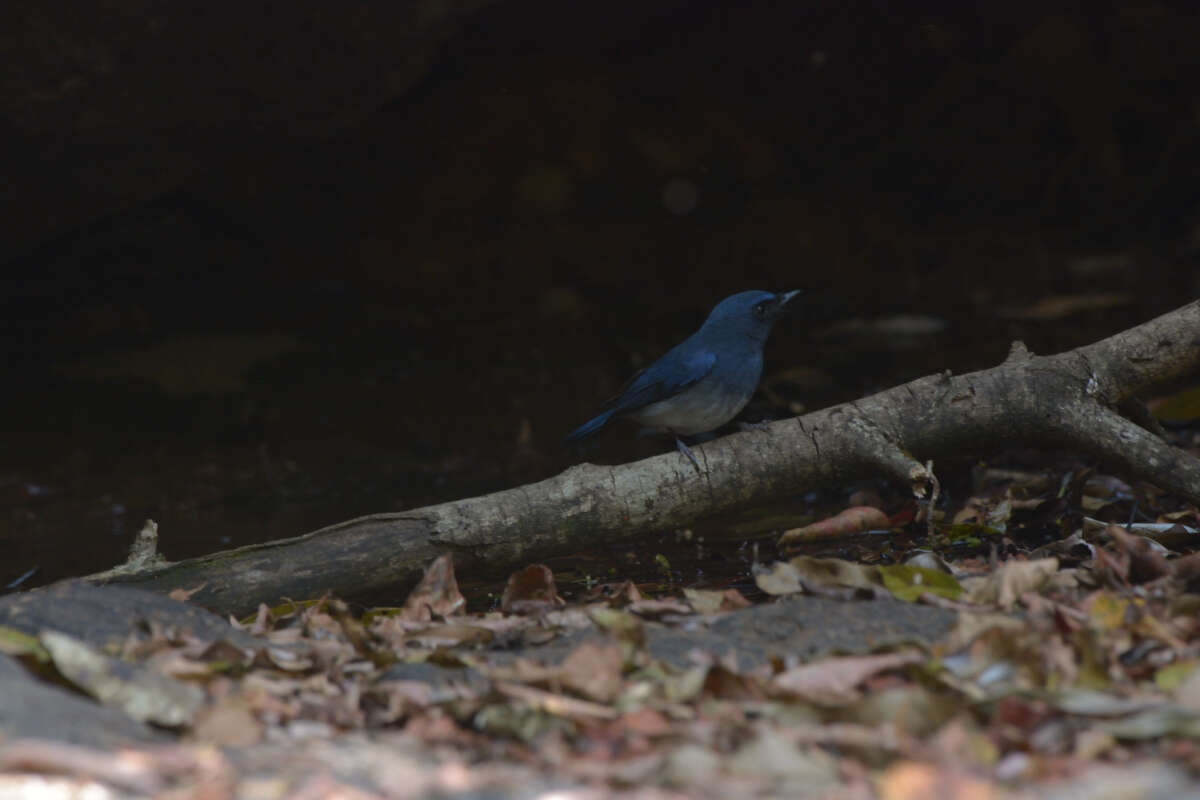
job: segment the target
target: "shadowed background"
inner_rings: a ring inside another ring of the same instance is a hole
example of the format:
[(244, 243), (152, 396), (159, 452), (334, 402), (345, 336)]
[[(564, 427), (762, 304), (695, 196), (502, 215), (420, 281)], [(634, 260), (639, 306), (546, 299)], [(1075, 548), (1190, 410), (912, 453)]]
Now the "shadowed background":
[[(8, 3), (0, 13), (0, 129), (7, 165), (0, 245), (5, 393), (0, 398), (0, 586), (36, 567), (33, 583), (118, 562), (145, 517), (160, 522), (164, 554), (173, 559), (305, 531), (344, 519), (480, 493), (551, 475), (578, 458), (560, 442), (634, 371), (694, 330), (717, 299), (740, 289), (819, 287), (802, 316), (780, 323), (767, 350), (767, 383), (750, 416), (783, 415), (860, 395), (930, 371), (990, 366), (1018, 336), (1037, 352), (1065, 349), (1119, 330), (1195, 297), (1200, 236), (1200, 8), (1189, 2), (896, 4), (861, 2), (498, 2), (215, 4), (50, 1)], [(613, 430), (585, 457), (616, 462), (665, 449)]]

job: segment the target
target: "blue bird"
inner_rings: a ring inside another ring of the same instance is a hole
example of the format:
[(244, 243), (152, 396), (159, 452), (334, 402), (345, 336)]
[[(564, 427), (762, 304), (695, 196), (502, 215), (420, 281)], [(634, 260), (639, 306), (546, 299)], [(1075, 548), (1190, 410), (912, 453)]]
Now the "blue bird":
[(568, 435), (566, 442), (580, 441), (596, 434), (615, 418), (629, 418), (652, 431), (673, 435), (678, 450), (700, 471), (694, 455), (681, 437), (711, 432), (733, 419), (747, 404), (757, 387), (762, 371), (763, 347), (774, 324), (798, 291), (777, 294), (761, 291), (746, 291), (727, 297), (715, 307), (699, 330), (632, 378), (615, 398), (607, 403), (601, 412)]

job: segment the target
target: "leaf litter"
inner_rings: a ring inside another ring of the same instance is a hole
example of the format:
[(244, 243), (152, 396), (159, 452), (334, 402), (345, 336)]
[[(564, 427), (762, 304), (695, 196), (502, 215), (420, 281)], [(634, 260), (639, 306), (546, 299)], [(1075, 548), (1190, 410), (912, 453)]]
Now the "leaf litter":
[[(978, 473), (976, 491), (955, 510), (937, 511), (934, 540), (891, 564), (802, 555), (755, 566), (756, 602), (732, 587), (649, 594), (630, 581), (593, 586), (564, 601), (550, 567), (536, 563), (512, 574), (496, 610), (471, 610), (458, 587), (450, 555), (436, 559), (401, 607), (356, 610), (334, 597), (261, 609), (233, 626), (257, 637), (255, 648), (153, 625), (129, 638), (116, 658), (51, 630), (7, 650), (43, 677), (48, 653), (56, 680), (178, 735), (177, 745), (131, 747), (111, 756), (83, 746), (21, 738), (0, 743), (0, 780), (59, 780), (103, 787), (109, 796), (414, 797), (469, 792), (528, 798), (573, 785), (582, 797), (855, 797), (870, 798), (1083, 796), (1119, 773), (1123, 796), (1188, 796), (1200, 765), (1200, 512), (1163, 495), (1088, 471), (1057, 480), (1050, 472), (991, 469)], [(782, 601), (813, 602), (818, 597), (882, 616), (904, 606), (930, 607), (956, 620), (943, 636), (863, 643), (857, 652), (788, 649), (778, 628), (756, 612)], [(919, 513), (876, 514), (853, 508), (804, 534), (788, 529), (781, 552), (796, 542), (828, 542), (840, 526), (852, 535), (878, 525), (925, 527)], [(741, 658), (742, 639), (722, 650), (711, 637), (730, 630), (759, 638), (765, 658)], [(1160, 512), (1137, 527), (1116, 522), (1131, 506)], [(683, 648), (667, 656), (664, 640)]]

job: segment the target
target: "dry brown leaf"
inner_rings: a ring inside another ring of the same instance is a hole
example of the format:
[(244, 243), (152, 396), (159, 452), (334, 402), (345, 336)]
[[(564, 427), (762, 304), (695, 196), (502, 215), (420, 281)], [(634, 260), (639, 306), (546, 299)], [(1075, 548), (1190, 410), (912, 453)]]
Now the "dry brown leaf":
[(1110, 586), (1129, 587), (1128, 577), (1130, 562), (1129, 555), (1123, 551), (1111, 551), (1105, 548), (1095, 548), (1094, 553), (1094, 569), (1097, 575), (1105, 579)]
[(661, 779), (669, 785), (677, 787), (702, 786), (711, 787), (720, 774), (723, 757), (712, 748), (697, 744), (684, 742), (668, 754), (662, 768)]
[(174, 678), (192, 679), (199, 678), (207, 678), (213, 676), (213, 669), (210, 663), (190, 658), (179, 650), (166, 650), (155, 654), (146, 659), (142, 663), (160, 674)]
[(191, 596), (207, 586), (207, 581), (192, 589), (177, 588), (168, 593), (169, 598), (182, 602), (188, 602)]
[(773, 786), (791, 795), (802, 787), (805, 794), (812, 797), (827, 796), (837, 792), (841, 783), (836, 759), (821, 749), (813, 747), (799, 748), (790, 737), (775, 729), (764, 727), (755, 738), (745, 744), (726, 761), (725, 767), (730, 773), (770, 780)]
[(635, 584), (630, 579), (617, 584), (611, 583), (604, 583), (594, 586), (583, 595), (582, 602), (587, 603), (602, 601), (607, 602), (615, 607), (621, 607), (642, 599), (642, 595)]
[(1025, 630), (1027, 626), (1024, 622), (1011, 616), (998, 613), (979, 613), (972, 611), (960, 611), (954, 627), (946, 638), (946, 652), (955, 652), (966, 647), (980, 635), (996, 627), (1015, 634)]
[(766, 696), (762, 681), (755, 675), (742, 674), (722, 664), (714, 664), (708, 667), (702, 686), (703, 691), (710, 696), (724, 700), (731, 700), (741, 702), (758, 702), (764, 700)]
[(1074, 534), (1068, 537), (1054, 541), (1033, 550), (1028, 556), (1032, 559), (1037, 559), (1049, 557), (1059, 558), (1064, 564), (1076, 564), (1093, 558), (1095, 553), (1095, 547), (1084, 539), (1081, 530), (1077, 530)]
[(684, 588), (684, 595), (694, 611), (701, 614), (709, 614), (732, 611), (748, 607), (752, 604), (737, 589), (731, 588), (720, 591)]
[(227, 699), (214, 706), (201, 710), (191, 727), (190, 734), (197, 741), (221, 747), (247, 747), (258, 743), (262, 738), (264, 727), (243, 698), (235, 696)]
[(844, 510), (836, 515), (799, 528), (790, 529), (782, 533), (778, 541), (780, 547), (803, 542), (811, 542), (844, 537), (875, 529), (888, 529), (891, 525), (889, 517), (877, 508), (870, 506), (857, 506)]
[(524, 613), (542, 611), (565, 604), (557, 592), (553, 574), (550, 568), (542, 564), (532, 564), (510, 575), (501, 599), (501, 607), (503, 611), (511, 613)]
[(594, 624), (590, 616), (593, 606), (579, 606), (574, 605), (550, 611), (538, 620), (539, 624), (560, 628), (565, 631), (589, 629)]
[(671, 724), (661, 711), (649, 708), (644, 708), (622, 714), (617, 723), (625, 730), (639, 735), (652, 737), (665, 736), (672, 732)]
[(494, 637), (494, 633), (487, 628), (462, 624), (443, 624), (430, 626), (407, 634), (406, 641), (420, 644), (426, 647), (480, 646), (490, 643)]
[(497, 682), (494, 689), (512, 699), (524, 702), (531, 707), (557, 716), (608, 719), (616, 719), (619, 715), (617, 711), (608, 706), (552, 693), (526, 686), (504, 682)]
[(233, 665), (244, 666), (249, 664), (254, 659), (254, 652), (250, 650), (243, 650), (225, 639), (221, 639), (207, 644), (197, 655), (198, 659), (207, 663), (218, 662), (223, 662)]
[(256, 636), (261, 636), (271, 629), (272, 616), (270, 608), (264, 603), (260, 603), (256, 612), (255, 618), (249, 627), (248, 632)]
[(881, 672), (924, 661), (924, 656), (916, 651), (903, 651), (876, 655), (827, 658), (793, 667), (778, 675), (771, 681), (771, 688), (776, 692), (824, 705), (841, 705), (853, 702), (861, 698), (862, 694), (857, 687), (867, 679)]
[(1128, 533), (1119, 525), (1109, 525), (1106, 531), (1116, 545), (1128, 558), (1128, 579), (1135, 584), (1145, 583), (1171, 574), (1173, 568), (1161, 551), (1162, 546), (1147, 538)]
[(793, 565), (787, 562), (776, 562), (767, 567), (754, 564), (754, 576), (757, 587), (768, 595), (777, 596), (793, 594), (803, 590), (799, 572)]
[(518, 656), (510, 665), (484, 666), (480, 669), (490, 680), (509, 683), (536, 684), (549, 684), (559, 679), (559, 667), (555, 665), (549, 665), (524, 657)]
[(1006, 609), (1011, 609), (1019, 597), (1026, 592), (1033, 591), (1044, 585), (1047, 581), (1058, 569), (1058, 561), (1055, 557), (1030, 561), (1008, 561), (998, 567), (992, 574), (978, 578), (967, 578), (960, 581), (966, 591), (963, 599), (973, 604), (994, 604)]
[(465, 599), (459, 591), (450, 554), (444, 554), (433, 561), (419, 583), (410, 593), (400, 614), (404, 619), (416, 621), (430, 621), (436, 616), (443, 617), (451, 615), (465, 607)]
[(933, 753), (944, 763), (957, 763), (970, 768), (985, 768), (993, 766), (999, 755), (998, 749), (992, 739), (982, 730), (970, 713), (964, 711), (957, 714), (944, 724), (929, 740), (928, 744)]
[(981, 779), (953, 769), (929, 764), (905, 761), (891, 767), (879, 777), (876, 784), (881, 800), (928, 800), (933, 797), (942, 800), (996, 800), (1008, 796), (996, 786)]
[(1194, 553), (1171, 562), (1174, 578), (1188, 591), (1197, 591), (1200, 587), (1200, 553)]
[(614, 640), (600, 641), (585, 641), (573, 650), (560, 665), (560, 680), (564, 686), (590, 699), (603, 703), (610, 703), (618, 696), (623, 687), (624, 647)]
[[(259, 651), (256, 655), (256, 663), (273, 666), (279, 669), (291, 672), (301, 672), (310, 669), (314, 663), (312, 659), (287, 647), (268, 646)], [(347, 652), (351, 652), (349, 645), (338, 642), (330, 642), (332, 646), (344, 648)]]
[(337, 800), (384, 800), (383, 796), (376, 792), (364, 790), (346, 781), (339, 780), (328, 774), (322, 774), (309, 777), (300, 784), (290, 796), (290, 800), (324, 800), (329, 797)]
[(642, 617), (657, 618), (672, 614), (681, 615), (690, 615), (693, 610), (691, 606), (675, 598), (666, 597), (659, 599), (646, 598), (629, 604), (625, 610)]
[(981, 523), (985, 515), (984, 509), (979, 506), (977, 498), (970, 498), (954, 515), (951, 521), (952, 525), (973, 524), (977, 524)]
[(1194, 525), (1200, 521), (1200, 513), (1194, 505), (1185, 509), (1178, 511), (1159, 514), (1157, 518), (1160, 522), (1183, 523)]
[(789, 562), (799, 573), (799, 578), (806, 588), (825, 587), (842, 587), (871, 590), (884, 587), (878, 570), (874, 566), (833, 558), (816, 558), (800, 555)]
[(379, 724), (390, 724), (406, 718), (411, 719), (429, 706), (448, 700), (457, 687), (436, 687), (424, 680), (398, 680), (389, 679), (378, 682), (372, 689), (372, 697), (383, 700), (383, 706), (374, 708), (371, 716), (372, 722)]
[(1082, 730), (1076, 735), (1073, 747), (1073, 757), (1081, 761), (1090, 761), (1097, 760), (1117, 745), (1115, 738), (1109, 733), (1101, 729), (1090, 728)]

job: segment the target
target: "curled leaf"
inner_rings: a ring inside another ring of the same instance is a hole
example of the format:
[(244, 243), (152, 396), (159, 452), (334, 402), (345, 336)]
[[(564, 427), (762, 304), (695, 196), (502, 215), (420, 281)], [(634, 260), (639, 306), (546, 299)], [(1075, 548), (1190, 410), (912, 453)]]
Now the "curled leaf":
[(464, 608), (465, 600), (458, 589), (451, 554), (444, 554), (433, 561), (419, 583), (410, 593), (400, 614), (403, 619), (414, 621), (431, 621), (435, 616), (442, 617), (448, 616)]
[(877, 508), (869, 506), (856, 506), (845, 510), (836, 515), (802, 527), (788, 530), (781, 535), (778, 543), (781, 547), (802, 542), (810, 542), (842, 537), (860, 533), (874, 529), (888, 529), (891, 525), (889, 517)]
[(557, 592), (553, 574), (550, 568), (542, 564), (532, 564), (510, 575), (501, 599), (501, 607), (504, 611), (517, 613), (549, 609), (556, 606), (563, 606), (564, 602)]

